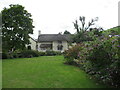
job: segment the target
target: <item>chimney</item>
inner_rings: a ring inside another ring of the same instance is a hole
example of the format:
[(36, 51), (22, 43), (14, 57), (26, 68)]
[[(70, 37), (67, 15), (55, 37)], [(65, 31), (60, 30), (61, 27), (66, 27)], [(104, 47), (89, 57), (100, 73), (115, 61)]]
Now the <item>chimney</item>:
[(41, 33), (41, 30), (38, 31), (38, 37)]

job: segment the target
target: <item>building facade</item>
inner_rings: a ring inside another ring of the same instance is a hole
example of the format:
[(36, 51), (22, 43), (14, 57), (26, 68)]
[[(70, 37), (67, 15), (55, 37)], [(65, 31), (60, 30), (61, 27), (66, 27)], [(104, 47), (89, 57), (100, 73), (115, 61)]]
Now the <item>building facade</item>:
[(63, 52), (68, 49), (69, 45), (69, 42), (71, 42), (70, 35), (55, 34), (39, 34), (38, 38), (39, 39), (35, 40), (31, 38), (30, 37), (30, 42), (31, 44), (27, 46), (31, 47), (32, 50), (36, 50), (41, 52), (50, 51), (58, 51)]
[(40, 51), (44, 52), (48, 50), (54, 51), (58, 51), (63, 52), (68, 49), (68, 44), (70, 41), (69, 36), (68, 35), (54, 34), (40, 34), (38, 38), (38, 45), (37, 43), (38, 47), (38, 51)]

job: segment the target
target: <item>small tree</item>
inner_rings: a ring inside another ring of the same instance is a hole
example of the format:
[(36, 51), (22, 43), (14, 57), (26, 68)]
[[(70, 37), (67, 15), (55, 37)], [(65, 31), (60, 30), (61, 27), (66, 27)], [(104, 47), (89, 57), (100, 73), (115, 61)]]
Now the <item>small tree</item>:
[(69, 31), (65, 30), (64, 33), (65, 34), (71, 34)]
[(75, 20), (75, 22), (73, 22), (74, 26), (77, 31), (77, 34), (73, 37), (73, 41), (79, 43), (79, 42), (88, 41), (92, 40), (92, 36), (89, 35), (90, 29), (91, 26), (95, 25), (95, 22), (98, 21), (98, 17), (94, 18), (96, 19), (90, 19), (92, 20), (87, 23), (89, 24), (86, 24), (86, 21), (84, 16), (80, 16), (79, 19), (79, 20), (81, 24), (81, 25), (82, 26), (78, 25), (78, 20)]
[(85, 17), (84, 16), (80, 16), (79, 19), (79, 20), (81, 23), (81, 28), (78, 24), (78, 21), (76, 19), (74, 23), (73, 21), (74, 26), (77, 31), (77, 33), (82, 32), (84, 32), (90, 29), (91, 26), (95, 25), (95, 22), (98, 21), (98, 17), (94, 18), (96, 19), (90, 19), (92, 20), (88, 22), (88, 26), (86, 23)]
[(15, 5), (10, 5), (10, 7), (9, 8), (5, 8), (1, 11), (2, 13), (2, 37), (3, 47), (4, 51), (6, 48), (7, 52), (9, 50), (11, 51), (17, 49), (24, 49), (26, 44), (29, 44), (29, 34), (32, 34), (33, 32), (33, 30), (34, 26), (32, 24), (33, 20), (31, 18), (31, 14), (27, 12), (22, 5), (18, 5), (19, 4)]

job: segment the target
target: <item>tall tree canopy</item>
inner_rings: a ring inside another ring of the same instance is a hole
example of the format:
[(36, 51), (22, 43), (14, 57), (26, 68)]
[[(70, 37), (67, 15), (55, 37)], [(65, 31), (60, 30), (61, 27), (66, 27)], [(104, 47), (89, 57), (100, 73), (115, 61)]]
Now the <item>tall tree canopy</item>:
[(1, 11), (2, 15), (2, 35), (3, 49), (10, 50), (17, 49), (21, 49), (25, 48), (25, 44), (29, 44), (29, 34), (32, 34), (33, 32), (33, 30), (34, 26), (32, 24), (33, 20), (31, 18), (31, 14), (27, 12), (22, 5), (18, 5), (18, 4), (16, 5), (10, 5), (10, 7), (9, 8), (5, 8)]

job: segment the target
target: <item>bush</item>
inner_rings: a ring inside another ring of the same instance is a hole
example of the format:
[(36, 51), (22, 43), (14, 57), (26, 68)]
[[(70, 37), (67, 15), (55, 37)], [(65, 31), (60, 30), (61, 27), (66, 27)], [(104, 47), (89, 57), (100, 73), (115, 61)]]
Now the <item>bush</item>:
[(92, 70), (88, 73), (91, 74), (91, 72), (94, 72), (93, 76), (94, 78), (100, 80), (98, 81), (102, 81), (104, 84), (114, 87), (120, 87), (120, 81), (119, 83), (120, 77), (120, 57), (119, 59), (120, 55), (119, 53), (120, 47), (120, 43), (118, 42), (120, 42), (119, 38), (115, 37), (110, 38), (108, 37), (103, 38), (105, 39), (95, 41), (93, 44), (90, 45), (93, 47), (91, 51), (89, 49), (88, 51), (89, 55), (87, 56), (87, 60), (90, 61), (90, 62), (92, 66), (90, 69)]
[(53, 51), (46, 51), (45, 55), (48, 56), (53, 56), (57, 54)]
[(76, 45), (71, 48), (70, 49), (65, 51), (64, 53), (65, 63), (68, 64), (73, 65), (71, 64), (76, 65), (74, 64), (78, 65), (77, 64), (75, 61), (76, 58), (77, 60), (79, 56), (78, 55), (81, 48), (80, 49), (81, 45), (80, 44), (78, 45)]
[(62, 55), (62, 53), (58, 51), (53, 51), (57, 54), (55, 55)]
[(46, 53), (44, 52), (39, 52), (39, 56), (45, 56)]
[(46, 51), (45, 54), (46, 56), (50, 56), (61, 55), (61, 52), (55, 51)]
[(2, 59), (7, 59), (8, 57), (7, 53), (6, 53), (2, 52), (4, 53), (0, 53), (2, 57)]
[(38, 57), (39, 56), (39, 52), (37, 51), (29, 50), (25, 50), (21, 52), (20, 51), (20, 56), (24, 58), (25, 58)]
[(66, 61), (65, 62), (65, 63), (74, 65), (77, 64), (80, 68), (84, 70), (89, 74), (93, 77), (92, 78), (96, 79), (96, 80), (101, 82), (105, 84), (110, 86), (111, 87), (120, 87), (120, 56), (120, 37), (111, 37), (113, 38), (107, 37), (105, 37), (101, 39), (96, 39), (95, 41), (87, 42), (83, 42), (82, 44), (74, 46), (75, 47), (68, 49), (70, 50), (65, 51), (64, 56)]

